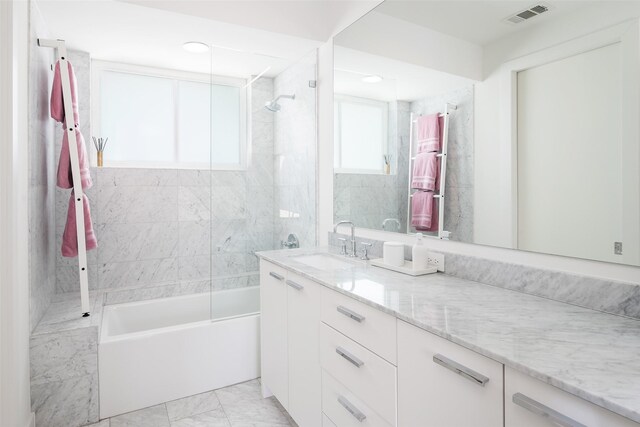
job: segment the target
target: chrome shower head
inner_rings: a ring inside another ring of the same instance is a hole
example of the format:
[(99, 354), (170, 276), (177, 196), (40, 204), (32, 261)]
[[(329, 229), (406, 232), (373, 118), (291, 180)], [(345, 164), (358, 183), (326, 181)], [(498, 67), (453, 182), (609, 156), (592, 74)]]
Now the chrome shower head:
[(265, 104), (265, 108), (269, 110), (269, 111), (276, 112), (280, 111), (281, 107), (281, 106), (278, 102), (279, 99), (284, 98), (295, 100), (295, 94), (292, 95), (281, 95), (275, 98), (274, 100), (268, 101)]

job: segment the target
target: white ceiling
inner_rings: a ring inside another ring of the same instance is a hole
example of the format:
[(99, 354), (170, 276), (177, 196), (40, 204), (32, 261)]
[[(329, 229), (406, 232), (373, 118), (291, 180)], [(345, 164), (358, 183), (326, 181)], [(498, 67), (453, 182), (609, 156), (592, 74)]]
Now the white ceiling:
[[(93, 58), (97, 59), (188, 71), (242, 77), (259, 74), (270, 67), (265, 76), (275, 76), (294, 62), (316, 49), (321, 43), (315, 40), (234, 24), (112, 0), (38, 0), (38, 4), (52, 37), (66, 40), (68, 48), (89, 52)], [(200, 41), (216, 46), (208, 54), (191, 54), (182, 49), (183, 42), (193, 40)], [(184, 2), (174, 1), (170, 3), (180, 4)]]
[[(507, 1), (431, 0), (418, 1), (414, 0), (387, 0), (375, 9), (378, 12), (419, 25), (480, 45), (484, 45), (519, 31), (565, 16), (575, 11), (603, 3), (603, 1), (559, 0), (511, 0)], [(540, 3), (551, 6), (550, 10), (541, 15), (516, 25), (503, 22), (505, 18)], [(608, 1), (613, 5), (617, 1)]]
[[(426, 97), (440, 94), (471, 85), (475, 82), (469, 79), (381, 56), (371, 54), (339, 46), (335, 46), (334, 50), (335, 62), (334, 89), (335, 93), (385, 101), (389, 102), (397, 100), (412, 101)], [(383, 81), (376, 83), (366, 83), (361, 81), (362, 77), (373, 74), (383, 77)]]

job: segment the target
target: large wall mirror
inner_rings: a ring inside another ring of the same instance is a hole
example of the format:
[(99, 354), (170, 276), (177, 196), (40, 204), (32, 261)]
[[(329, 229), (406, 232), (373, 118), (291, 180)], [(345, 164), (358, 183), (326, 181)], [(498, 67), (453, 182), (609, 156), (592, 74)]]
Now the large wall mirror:
[(350, 219), (359, 227), (398, 233), (422, 232), (436, 238), (640, 266), (640, 32), (639, 28), (640, 2), (592, 1), (424, 1), (387, 0), (334, 38), (335, 83), (334, 152), (334, 219)]

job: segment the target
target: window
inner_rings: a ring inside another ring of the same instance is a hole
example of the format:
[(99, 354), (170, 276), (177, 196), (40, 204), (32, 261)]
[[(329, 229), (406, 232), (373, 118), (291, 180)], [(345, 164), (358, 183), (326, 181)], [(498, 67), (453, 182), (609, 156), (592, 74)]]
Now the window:
[(336, 96), (334, 112), (335, 116), (334, 133), (334, 168), (340, 172), (347, 172), (381, 174), (384, 170), (384, 155), (388, 154), (388, 137), (387, 133), (388, 119), (388, 103), (380, 101), (362, 98), (343, 96)]
[(132, 167), (202, 169), (242, 169), (245, 165), (246, 141), (246, 80), (220, 77), (112, 63), (93, 61), (93, 100), (92, 117), (94, 135), (109, 139), (105, 152), (105, 164), (118, 167)]

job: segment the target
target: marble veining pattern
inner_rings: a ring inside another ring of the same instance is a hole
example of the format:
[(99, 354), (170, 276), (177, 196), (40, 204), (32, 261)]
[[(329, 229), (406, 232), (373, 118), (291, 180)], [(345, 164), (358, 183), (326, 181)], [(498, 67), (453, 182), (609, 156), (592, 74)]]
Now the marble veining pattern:
[(207, 392), (106, 419), (85, 427), (241, 427), (259, 426), (264, 427), (297, 427), (297, 425), (274, 397), (262, 398), (260, 388), (260, 380), (258, 379), (212, 391)]
[(434, 274), (416, 278), (369, 266), (363, 262), (353, 262), (353, 267), (324, 271), (315, 269), (295, 261), (295, 255), (318, 253), (326, 253), (326, 248), (260, 252), (260, 257), (302, 275), (323, 285), (397, 317), (402, 320), (461, 345), (591, 402), (640, 423), (640, 366), (636, 360), (640, 351), (640, 321), (558, 302), (442, 274)]

